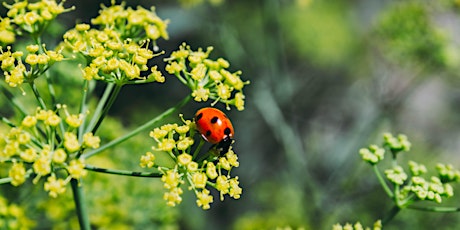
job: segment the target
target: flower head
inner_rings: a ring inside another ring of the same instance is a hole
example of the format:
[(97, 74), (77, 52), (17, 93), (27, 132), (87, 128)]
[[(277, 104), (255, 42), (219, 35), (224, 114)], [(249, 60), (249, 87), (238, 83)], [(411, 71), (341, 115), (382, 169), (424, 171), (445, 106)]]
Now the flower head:
[(214, 100), (214, 103), (221, 102), (226, 104), (228, 109), (230, 105), (234, 105), (239, 110), (244, 110), (244, 98), (243, 89), (245, 85), (249, 84), (249, 81), (242, 81), (240, 76), (242, 71), (238, 71), (233, 73), (227, 70), (229, 63), (225, 60), (221, 58), (215, 60), (209, 59), (209, 55), (214, 48), (208, 47), (205, 52), (203, 49), (193, 50), (187, 44), (183, 43), (177, 51), (172, 52), (169, 58), (164, 59), (168, 62), (166, 69), (168, 73), (173, 74), (191, 89), (191, 94), (196, 102), (201, 102), (210, 99)]

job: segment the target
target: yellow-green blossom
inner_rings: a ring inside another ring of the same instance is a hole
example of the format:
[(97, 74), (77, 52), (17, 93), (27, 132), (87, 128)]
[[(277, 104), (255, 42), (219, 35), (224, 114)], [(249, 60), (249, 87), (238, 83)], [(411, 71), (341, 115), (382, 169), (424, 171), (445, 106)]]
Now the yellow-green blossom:
[(140, 166), (143, 168), (148, 167), (146, 168), (150, 168), (154, 166), (155, 162), (154, 163), (155, 157), (154, 153), (148, 152), (146, 154), (141, 157), (140, 162)]
[(72, 178), (77, 179), (79, 179), (87, 175), (87, 171), (85, 169), (85, 165), (83, 160), (81, 159), (79, 160), (75, 159), (71, 161), (67, 167), (67, 170)]
[(17, 163), (15, 162), (9, 171), (9, 176), (12, 180), (11, 179), (11, 184), (15, 186), (18, 186), (24, 183), (26, 179), (26, 170), (23, 164), (21, 163)]
[(182, 189), (177, 187), (174, 187), (164, 194), (163, 198), (167, 201), (167, 205), (170, 206), (174, 207), (177, 204), (181, 203), (182, 199), (181, 194), (183, 193)]
[(177, 51), (172, 52), (169, 58), (164, 59), (168, 62), (166, 69), (167, 72), (174, 75), (183, 83), (191, 89), (191, 94), (195, 101), (200, 102), (210, 99), (214, 99), (213, 103), (222, 102), (230, 109), (229, 105), (233, 105), (239, 110), (244, 110), (244, 98), (243, 89), (245, 85), (249, 84), (249, 80), (245, 82), (240, 79), (241, 71), (231, 72), (225, 69), (229, 67), (229, 62), (221, 58), (215, 61), (208, 58), (213, 48), (209, 47), (204, 51), (200, 48), (194, 52), (187, 44), (183, 43)]
[(94, 136), (93, 133), (85, 133), (83, 136), (83, 146), (95, 149), (100, 147), (100, 138), (98, 136)]
[(44, 190), (49, 192), (49, 196), (55, 198), (60, 194), (63, 194), (66, 190), (66, 182), (62, 179), (57, 179), (55, 175), (54, 174), (51, 176), (49, 176), (47, 180), (44, 184)]
[(214, 196), (210, 195), (210, 191), (206, 189), (204, 189), (200, 192), (197, 192), (196, 197), (197, 195), (197, 200), (196, 202), (198, 206), (203, 208), (203, 210), (206, 210), (210, 208), (210, 203), (214, 202), (213, 201), (213, 197)]

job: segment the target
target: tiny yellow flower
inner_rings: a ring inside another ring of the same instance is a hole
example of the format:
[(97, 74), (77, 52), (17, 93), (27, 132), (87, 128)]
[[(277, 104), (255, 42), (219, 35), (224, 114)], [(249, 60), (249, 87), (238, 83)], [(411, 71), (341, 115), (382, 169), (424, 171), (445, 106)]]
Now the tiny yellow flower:
[(231, 169), (231, 166), (227, 159), (228, 158), (223, 157), (220, 157), (219, 160), (218, 165), (217, 163), (218, 167), (219, 167), (224, 169), (228, 171), (229, 170)]
[(197, 172), (192, 174), (192, 182), (195, 188), (200, 189), (201, 189), (205, 188), (206, 184), (208, 178), (206, 174), (201, 172)]
[(153, 138), (158, 141), (163, 138), (168, 134), (168, 131), (158, 128), (154, 128), (154, 130), (149, 133), (149, 136)]
[(94, 149), (99, 148), (100, 144), (100, 138), (97, 136), (93, 136), (93, 133), (85, 133), (83, 136), (83, 144), (85, 147), (89, 147)]
[(199, 102), (203, 101), (204, 102), (208, 100), (210, 95), (210, 90), (208, 88), (204, 88), (204, 87), (200, 85), (194, 90), (193, 90), (192, 94), (191, 94), (195, 101)]
[(164, 187), (167, 189), (172, 189), (178, 186), (181, 182), (181, 178), (178, 172), (174, 170), (168, 170), (162, 177), (161, 179), (164, 183)]
[(74, 133), (66, 132), (64, 135), (64, 146), (67, 151), (71, 153), (74, 152), (78, 151), (80, 149), (80, 145), (76, 136)]
[(216, 168), (216, 167), (213, 162), (208, 162), (206, 166), (206, 173), (209, 179), (213, 179), (217, 177), (218, 175)]
[(23, 132), (18, 135), (18, 139), (17, 139), (20, 144), (24, 145), (30, 142), (31, 138), (29, 133)]
[(81, 24), (77, 24), (75, 27), (76, 30), (82, 32), (82, 31), (86, 31), (90, 29), (90, 25), (83, 23), (79, 23)]
[(36, 53), (39, 49), (39, 45), (28, 45), (27, 47), (26, 45), (26, 50), (30, 53)]
[(73, 114), (72, 115), (68, 115), (65, 120), (65, 121), (70, 127), (75, 128), (79, 127), (82, 123), (83, 119), (81, 115), (77, 115)]
[(175, 140), (173, 139), (164, 139), (159, 143), (158, 144), (158, 150), (164, 151), (167, 152), (172, 151), (175, 147)]
[(45, 121), (45, 124), (49, 125), (53, 127), (56, 127), (60, 123), (62, 119), (57, 115), (53, 113), (50, 116), (49, 115)]
[(60, 164), (64, 163), (67, 158), (67, 155), (64, 149), (60, 148), (56, 150), (55, 149), (52, 159), (54, 163), (56, 163)]
[(181, 153), (183, 154), (180, 154), (177, 158), (179, 164), (185, 166), (189, 164), (192, 160), (192, 156), (191, 155), (186, 153)]
[(191, 76), (194, 80), (198, 81), (202, 80), (205, 76), (207, 71), (207, 69), (205, 65), (201, 63), (198, 63), (191, 71)]
[(23, 120), (22, 123), (21, 121), (22, 126), (29, 128), (30, 128), (36, 125), (37, 121), (37, 118), (34, 116), (27, 115)]
[(69, 166), (67, 166), (67, 169), (71, 177), (75, 179), (79, 179), (87, 175), (87, 171), (84, 169), (85, 165), (83, 160), (75, 160), (77, 159), (70, 161)]
[(66, 182), (62, 179), (56, 179), (55, 175), (53, 173), (53, 175), (48, 177), (47, 182), (44, 183), (44, 190), (49, 192), (49, 196), (55, 198), (60, 194), (62, 194), (66, 191), (65, 184), (66, 186)]
[(225, 156), (230, 164), (231, 166), (235, 167), (239, 167), (238, 157), (234, 152), (232, 149), (228, 149), (230, 150), (227, 152)]
[(230, 98), (231, 96), (231, 92), (232, 90), (228, 85), (224, 84), (218, 84), (217, 87), (217, 93), (220, 99), (226, 100)]
[(18, 186), (24, 183), (26, 179), (26, 170), (23, 164), (14, 162), (13, 165), (9, 171), (9, 177), (12, 179), (11, 184), (14, 186)]
[(213, 201), (213, 196), (209, 194), (210, 192), (209, 190), (205, 189), (204, 188), (201, 192), (197, 192), (197, 199), (196, 204), (197, 202), (198, 207), (202, 207), (204, 211), (205, 210), (210, 209), (210, 203), (214, 202)]
[(230, 187), (229, 191), (229, 195), (235, 199), (239, 199), (242, 193), (242, 189), (239, 185), (238, 177), (234, 177), (236, 178), (231, 178), (229, 181)]
[(145, 155), (141, 156), (140, 162), (140, 166), (143, 168), (148, 167), (146, 168), (150, 168), (154, 166), (155, 155), (153, 153), (149, 152), (148, 151)]
[(210, 79), (214, 80), (212, 81), (220, 82), (223, 78), (223, 77), (219, 72), (215, 70), (211, 70), (209, 73)]
[(34, 162), (33, 166), (34, 172), (42, 176), (47, 175), (51, 173), (51, 167), (50, 160), (45, 156), (41, 156)]
[(37, 154), (36, 150), (32, 148), (28, 148), (20, 153), (20, 157), (26, 162), (30, 162), (28, 163), (34, 162), (38, 155)]
[(192, 161), (192, 163), (191, 161), (188, 165), (187, 163), (187, 169), (189, 172), (193, 172), (197, 171), (199, 166), (197, 162)]
[(177, 204), (181, 203), (182, 199), (182, 197), (180, 196), (183, 192), (181, 188), (175, 187), (171, 189), (170, 188), (169, 192), (165, 192), (163, 198), (167, 201), (167, 205), (173, 207)]
[(183, 151), (190, 147), (194, 142), (192, 138), (188, 137), (178, 141), (177, 144), (177, 149), (179, 150), (183, 150)]

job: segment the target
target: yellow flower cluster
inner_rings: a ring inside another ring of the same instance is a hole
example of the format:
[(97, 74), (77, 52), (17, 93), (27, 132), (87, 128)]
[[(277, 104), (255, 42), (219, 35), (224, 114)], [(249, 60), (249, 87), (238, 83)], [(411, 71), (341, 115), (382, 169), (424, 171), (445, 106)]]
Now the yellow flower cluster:
[(19, 230), (23, 230), (32, 229), (35, 225), (35, 223), (27, 217), (25, 213), (23, 208), (15, 204), (8, 204), (7, 200), (3, 197), (0, 196), (0, 226), (2, 226), (2, 229)]
[(225, 103), (229, 109), (229, 105), (234, 105), (239, 111), (244, 110), (244, 102), (245, 96), (242, 91), (245, 85), (249, 84), (249, 80), (245, 82), (240, 79), (241, 71), (232, 73), (226, 69), (230, 66), (229, 62), (222, 58), (215, 60), (208, 59), (208, 57), (213, 48), (209, 46), (204, 52), (201, 48), (194, 52), (189, 46), (184, 43), (179, 48), (179, 50), (172, 52), (169, 58), (165, 59), (168, 63), (165, 70), (170, 74), (174, 74), (181, 82), (189, 87), (192, 91), (192, 95), (197, 102), (206, 101), (210, 99), (214, 100), (214, 103), (221, 102)]
[[(65, 192), (65, 186), (72, 178), (77, 180), (86, 175), (85, 166), (83, 160), (77, 157), (79, 152), (87, 148), (95, 149), (99, 147), (100, 141), (99, 137), (95, 136), (91, 133), (84, 133), (80, 140), (77, 136), (78, 127), (82, 124), (83, 115), (69, 114), (65, 105), (58, 105), (58, 112), (38, 108), (33, 115), (28, 115), (24, 117), (19, 126), (10, 128), (9, 132), (0, 136), (0, 164), (11, 164), (8, 175), (12, 185), (18, 186), (24, 183), (29, 176), (36, 175), (33, 181), (36, 184), (42, 177), (47, 177), (47, 181), (44, 184), (45, 191), (48, 191), (50, 196), (55, 197)], [(67, 175), (63, 178), (58, 178), (58, 174), (60, 176)], [(66, 173), (57, 173), (58, 170)]]
[[(156, 81), (157, 82), (164, 82), (164, 78), (160, 71), (157, 70), (157, 65), (149, 68), (147, 65), (149, 60), (158, 55), (149, 49), (151, 43), (156, 47), (156, 40), (160, 38), (168, 39), (168, 35), (166, 31), (167, 22), (160, 19), (155, 13), (153, 8), (149, 11), (139, 6), (135, 11), (131, 8), (125, 8), (124, 3), (120, 5), (113, 5), (102, 9), (99, 16), (92, 20), (92, 24), (98, 26), (98, 28), (92, 28), (87, 24), (77, 24), (74, 29), (67, 31), (64, 35), (65, 44), (74, 52), (82, 54), (88, 61), (87, 65), (82, 69), (84, 79), (88, 80), (92, 79), (125, 84), (133, 80), (145, 80), (141, 83)], [(144, 72), (149, 73), (142, 76)]]
[(169, 206), (174, 206), (182, 202), (181, 194), (184, 193), (180, 186), (186, 182), (190, 185), (189, 189), (194, 191), (197, 198), (196, 202), (198, 206), (205, 210), (209, 208), (214, 199), (207, 187), (213, 187), (220, 192), (220, 199), (223, 200), (226, 194), (235, 199), (239, 199), (242, 193), (242, 189), (239, 185), (238, 177), (231, 178), (230, 173), (231, 169), (239, 166), (238, 157), (230, 147), (228, 152), (216, 157), (211, 150), (200, 154), (201, 145), (194, 148), (194, 135), (198, 133), (195, 129), (195, 124), (189, 120), (184, 120), (184, 125), (172, 124), (166, 124), (150, 132), (150, 135), (154, 140), (158, 144), (151, 148), (155, 151), (160, 151), (167, 152), (175, 163), (174, 167), (168, 167), (160, 166), (155, 163), (155, 155), (148, 151), (140, 160), (140, 166), (149, 168), (156, 167), (163, 175), (161, 179), (164, 183), (164, 187), (168, 190), (163, 196)]
[(12, 52), (10, 46), (4, 51), (0, 46), (0, 56), (1, 68), (4, 72), (5, 77), (5, 81), (9, 86), (14, 87), (20, 87), (24, 81), (32, 81), (41, 75), (55, 63), (63, 60), (63, 55), (61, 54), (61, 50), (55, 51), (45, 49), (45, 45), (43, 43), (42, 47), (35, 45), (30, 45), (26, 47), (27, 53), (23, 61), (24, 52), (18, 51)]
[[(9, 9), (7, 13), (8, 18), (10, 18), (12, 23), (16, 25), (24, 31), (31, 34), (37, 35), (43, 31), (51, 21), (55, 19), (58, 15), (71, 10), (74, 8), (65, 9), (63, 5), (63, 0), (59, 4), (54, 0), (43, 0), (32, 3), (27, 2), (29, 1), (15, 1), (13, 5), (3, 4)], [(13, 40), (14, 43), (14, 37)]]
[(0, 44), (4, 45), (7, 44), (11, 44), (15, 42), (15, 35), (13, 25), (12, 27), (10, 18), (1, 18), (0, 16)]
[(372, 228), (368, 227), (366, 227), (364, 228), (360, 222), (356, 222), (355, 224), (346, 223), (346, 224), (342, 226), (343, 225), (336, 223), (338, 224), (333, 225), (332, 230), (380, 230), (382, 229), (382, 225), (381, 220), (379, 220), (375, 222)]

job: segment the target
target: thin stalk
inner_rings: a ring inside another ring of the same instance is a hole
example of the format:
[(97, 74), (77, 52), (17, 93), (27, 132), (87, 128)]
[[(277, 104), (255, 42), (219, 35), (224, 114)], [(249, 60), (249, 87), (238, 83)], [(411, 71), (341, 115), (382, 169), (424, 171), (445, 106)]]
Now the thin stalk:
[[(86, 111), (87, 106), (86, 102), (89, 88), (89, 82), (88, 80), (84, 80), (82, 88), (82, 94), (79, 111), (80, 114), (85, 114), (85, 109)], [(86, 119), (83, 119), (81, 124), (78, 129), (78, 139), (80, 142), (83, 135), (85, 124)]]
[(101, 115), (103, 109), (112, 91), (115, 84), (111, 83), (109, 83), (105, 89), (105, 90), (100, 100), (99, 101), (95, 111), (94, 112), (93, 116), (90, 122), (86, 128), (85, 132), (90, 132), (93, 128), (97, 122), (98, 119)]
[(81, 156), (84, 158), (88, 158), (103, 151), (116, 145), (136, 135), (141, 132), (146, 130), (150, 128), (154, 125), (178, 110), (184, 106), (191, 98), (192, 97), (188, 96), (187, 97), (173, 107), (170, 108), (164, 112), (149, 121), (128, 133), (123, 136), (116, 139), (104, 145), (97, 149), (95, 149), (86, 153)]
[(12, 178), (8, 177), (4, 178), (0, 178), (0, 184), (4, 184), (9, 183), (12, 181)]
[(123, 85), (121, 84), (116, 84), (114, 89), (110, 95), (109, 99), (106, 104), (105, 104), (101, 114), (100, 115), (95, 125), (92, 129), (91, 131), (94, 135), (102, 122), (115, 101)]
[(200, 142), (198, 146), (195, 150), (193, 154), (192, 159), (196, 159), (197, 156), (205, 142), (205, 140), (201, 138)]
[(0, 86), (1, 90), (3, 94), (7, 99), (8, 103), (14, 108), (15, 108), (20, 112), (22, 116), (26, 116), (24, 115), (27, 114), (26, 109), (19, 104), (16, 100), (13, 94), (4, 87), (2, 83), (2, 86)]
[(423, 211), (438, 212), (460, 212), (460, 207), (432, 207), (422, 206), (410, 205), (406, 207), (411, 209)]
[(126, 176), (139, 177), (161, 177), (162, 175), (161, 173), (157, 172), (140, 172), (125, 170), (112, 169), (96, 167), (97, 166), (90, 165), (86, 164), (88, 165), (85, 165), (85, 169), (96, 172), (109, 174)]
[(376, 165), (372, 165), (374, 166), (372, 167), (380, 183), (384, 190), (390, 198), (394, 197), (394, 195), (393, 193), (384, 179), (381, 174)]
[(397, 206), (396, 205), (392, 207), (392, 208), (387, 215), (383, 218), (382, 223), (383, 227), (384, 226), (388, 223), (398, 214), (401, 209)]
[(71, 179), (70, 183), (72, 189), (74, 201), (75, 202), (76, 210), (80, 227), (81, 230), (90, 230), (91, 228), (85, 201), (84, 196), (81, 185), (79, 185), (79, 181), (75, 179)]
[(40, 95), (36, 86), (34, 83), (35, 82), (29, 82), (29, 84), (37, 100), (40, 105), (40, 106), (42, 109), (46, 109), (46, 105), (43, 99)]

